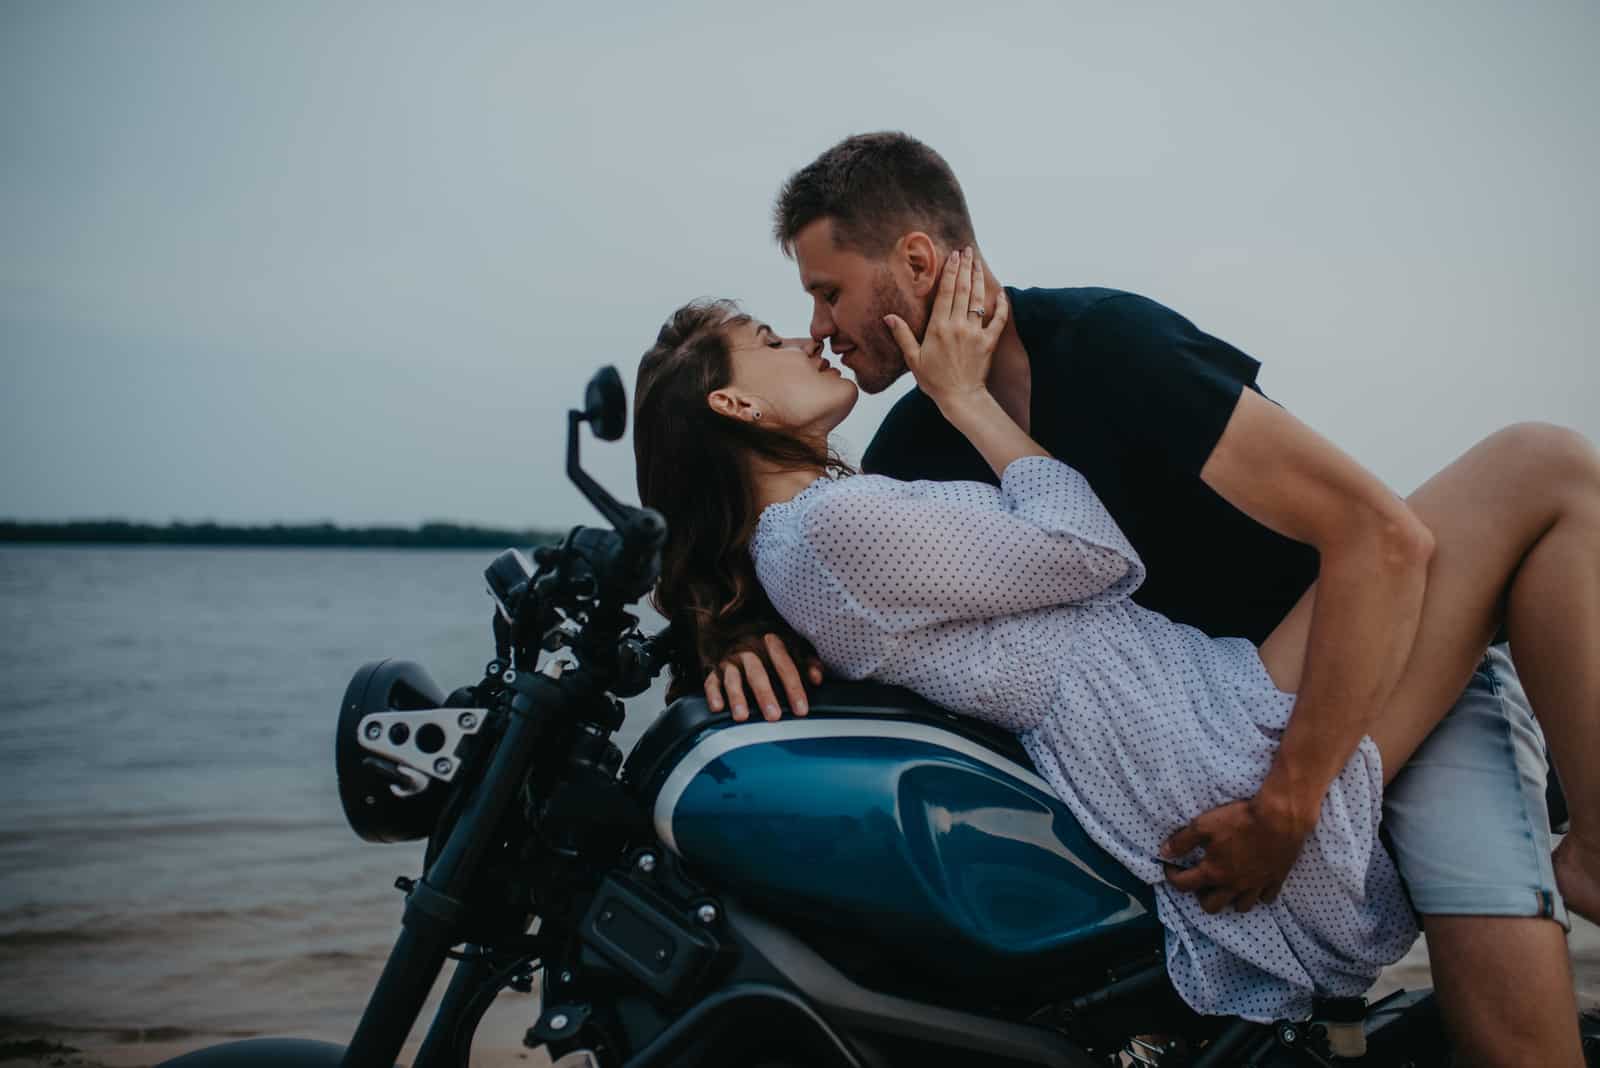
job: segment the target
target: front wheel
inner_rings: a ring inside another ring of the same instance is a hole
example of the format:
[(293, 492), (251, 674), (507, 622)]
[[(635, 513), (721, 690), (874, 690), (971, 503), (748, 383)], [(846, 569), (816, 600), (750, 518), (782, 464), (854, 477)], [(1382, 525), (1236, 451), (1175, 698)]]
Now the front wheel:
[(339, 1068), (344, 1058), (345, 1047), (327, 1043), (300, 1039), (266, 1038), (240, 1041), (195, 1051), (162, 1063), (158, 1068)]

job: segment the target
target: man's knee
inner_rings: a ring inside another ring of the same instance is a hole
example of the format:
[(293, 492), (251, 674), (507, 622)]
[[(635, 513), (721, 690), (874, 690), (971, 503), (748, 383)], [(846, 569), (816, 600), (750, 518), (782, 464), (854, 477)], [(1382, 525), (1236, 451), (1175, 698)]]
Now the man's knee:
[(1565, 504), (1600, 502), (1600, 453), (1588, 439), (1572, 429), (1549, 423), (1525, 422), (1506, 427), (1489, 438), (1496, 451)]
[(1448, 1035), (1460, 1063), (1476, 1065), (1582, 1065), (1577, 1026), (1577, 1007), (1564, 930), (1556, 921), (1533, 917), (1431, 916), (1423, 917), (1436, 995)]

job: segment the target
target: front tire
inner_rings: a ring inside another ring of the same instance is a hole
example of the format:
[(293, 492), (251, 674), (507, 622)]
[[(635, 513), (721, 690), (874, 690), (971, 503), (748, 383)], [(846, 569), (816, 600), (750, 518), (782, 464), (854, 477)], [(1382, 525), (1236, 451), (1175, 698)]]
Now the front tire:
[(320, 1042), (300, 1039), (266, 1038), (233, 1042), (192, 1052), (162, 1063), (156, 1068), (340, 1068), (346, 1047)]

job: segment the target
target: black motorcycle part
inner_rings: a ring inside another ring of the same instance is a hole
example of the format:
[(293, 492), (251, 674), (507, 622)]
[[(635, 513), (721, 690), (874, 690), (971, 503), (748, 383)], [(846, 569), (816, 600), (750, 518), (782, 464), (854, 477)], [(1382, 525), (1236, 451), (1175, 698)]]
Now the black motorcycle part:
[(623, 1068), (659, 1068), (672, 1063), (692, 1046), (697, 1046), (694, 1063), (702, 1065), (748, 1064), (750, 1054), (780, 1050), (808, 1068), (863, 1068), (863, 1062), (843, 1039), (803, 998), (776, 986), (753, 983), (727, 987), (695, 1004), (687, 1013), (626, 1062)]
[(580, 935), (586, 944), (619, 969), (664, 1000), (676, 1000), (698, 982), (718, 953), (718, 942), (703, 928), (696, 928), (679, 920), (665, 904), (656, 901), (650, 893), (609, 875), (601, 883), (580, 928)]
[[(972, 1063), (1038, 1065), (1047, 1068), (1099, 1068), (1099, 1063), (1061, 1034), (1040, 1027), (930, 1005), (870, 990), (855, 983), (795, 936), (737, 907), (727, 908), (727, 926), (744, 945), (746, 957), (755, 956), (797, 991), (802, 991), (820, 1015), (854, 1036), (870, 1036), (892, 1051), (898, 1043), (922, 1052), (934, 1046), (955, 1056), (964, 1054)], [(749, 961), (741, 961), (742, 971)]]
[(411, 1068), (460, 1068), (468, 1063), (467, 1054), (472, 1036), (482, 1016), (481, 1004), (485, 1010), (491, 998), (481, 997), (482, 991), (496, 971), (489, 957), (475, 947), (469, 946), (466, 955), (458, 962), (430, 1027)]
[(498, 825), (518, 791), (550, 717), (559, 706), (550, 706), (547, 694), (529, 693), (524, 707), (510, 721), (483, 779), (472, 791), (461, 816), (425, 876), (408, 897), (402, 931), (388, 959), (351, 1042), (349, 1056), (351, 1065), (392, 1064), (439, 974), (450, 947), (464, 939), (457, 918), (463, 900), (484, 855), (495, 840)]
[(614, 441), (619, 439), (625, 431), (627, 411), (625, 391), (619, 374), (614, 366), (607, 365), (598, 370), (591, 378), (585, 389), (583, 417), (590, 423), (596, 437), (605, 441)]
[(397, 797), (390, 788), (396, 773), (361, 747), (358, 735), (360, 723), (367, 715), (395, 710), (417, 710), (444, 707), (445, 694), (420, 665), (410, 661), (388, 659), (366, 663), (354, 674), (341, 703), (336, 730), (335, 758), (339, 795), (347, 823), (360, 838), (373, 842), (401, 842), (427, 838), (445, 805), (450, 790), (435, 782), (411, 797)]
[(158, 1068), (339, 1068), (345, 1055), (345, 1048), (327, 1043), (298, 1039), (262, 1038), (234, 1042), (193, 1052), (162, 1063)]

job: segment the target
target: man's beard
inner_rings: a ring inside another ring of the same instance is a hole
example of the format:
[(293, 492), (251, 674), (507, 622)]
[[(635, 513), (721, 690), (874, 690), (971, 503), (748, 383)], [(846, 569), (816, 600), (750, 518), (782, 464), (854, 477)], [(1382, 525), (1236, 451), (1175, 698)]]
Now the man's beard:
[(895, 314), (909, 326), (915, 321), (910, 302), (895, 283), (892, 273), (885, 267), (875, 277), (862, 337), (857, 338), (859, 355), (854, 371), (858, 388), (869, 394), (880, 393), (894, 383), (908, 369), (904, 357), (892, 333), (883, 321), (884, 315)]

